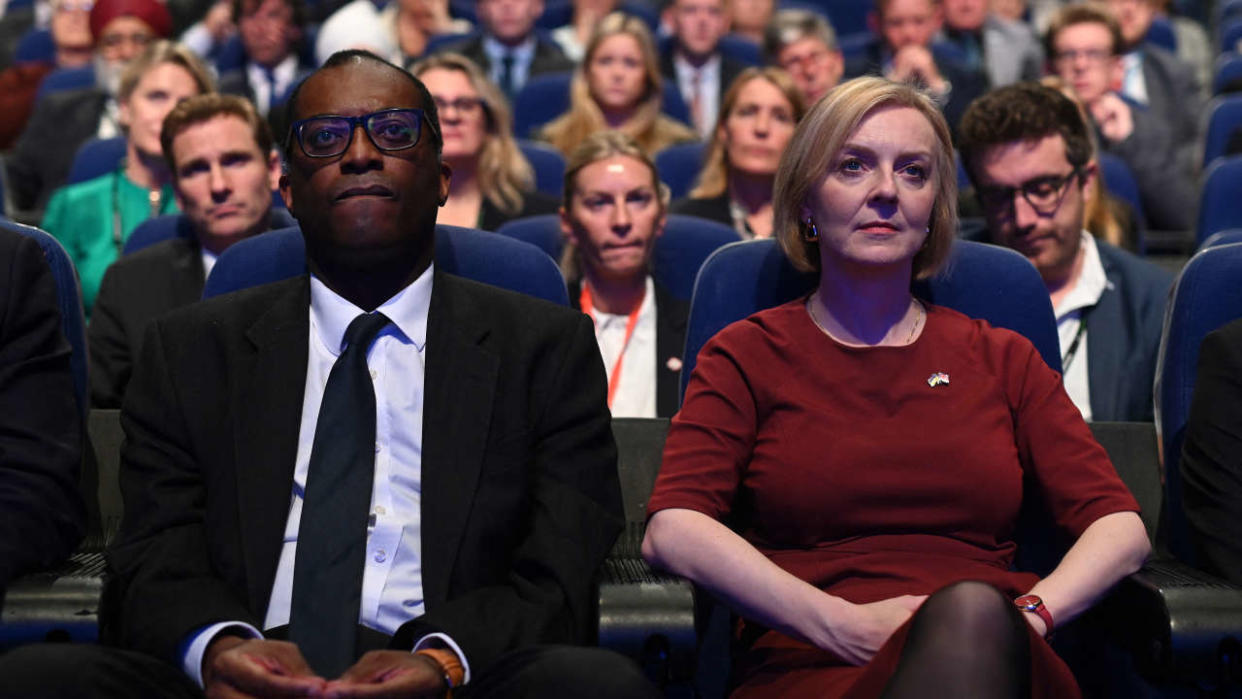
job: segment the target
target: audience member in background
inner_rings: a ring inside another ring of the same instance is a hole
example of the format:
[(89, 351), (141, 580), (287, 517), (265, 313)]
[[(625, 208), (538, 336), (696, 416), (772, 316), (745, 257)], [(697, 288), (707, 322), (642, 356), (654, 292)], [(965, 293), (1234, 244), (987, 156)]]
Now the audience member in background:
[(708, 138), (716, 122), (721, 96), (746, 65), (722, 54), (719, 49), (719, 42), (728, 31), (730, 21), (726, 0), (672, 0), (668, 14), (672, 24), (672, 35), (666, 49), (660, 58), (660, 71), (665, 78), (676, 83), (690, 114), (691, 124), (702, 138)]
[(633, 138), (650, 156), (675, 143), (696, 140), (695, 132), (661, 113), (663, 87), (652, 36), (643, 20), (621, 13), (612, 13), (601, 22), (588, 45), (584, 59), (576, 71), (572, 82), (569, 111), (544, 127), (541, 137), (567, 156), (590, 134), (609, 129), (620, 131)]
[(773, 184), (778, 165), (798, 122), (806, 111), (801, 96), (788, 74), (778, 68), (747, 68), (735, 81), (725, 96), (719, 122), (708, 145), (703, 168), (689, 197), (672, 203), (671, 212), (711, 219), (732, 227), (745, 239), (772, 237), (773, 228)]
[(1116, 155), (1126, 162), (1137, 180), (1148, 227), (1161, 230), (1189, 230), (1194, 224), (1199, 192), (1191, 168), (1179, 151), (1185, 152), (1171, 127), (1150, 110), (1133, 104), (1113, 90), (1121, 83), (1124, 72), (1123, 62), (1118, 53), (1122, 40), (1119, 24), (1108, 10), (1091, 4), (1067, 5), (1054, 16), (1046, 38), (1048, 55), (1056, 74), (1069, 84), (1087, 109), (1102, 149)]
[(998, 87), (1018, 82), (1038, 79), (1043, 73), (1044, 58), (1039, 40), (1027, 24), (1004, 19), (992, 12), (988, 0), (942, 0), (944, 21), (938, 39), (957, 47), (964, 57), (963, 64), (970, 70), (984, 70), (992, 87)]
[(34, 106), (35, 97), (44, 77), (55, 69), (83, 68), (91, 63), (94, 44), (90, 30), (89, 19), (91, 0), (52, 0), (49, 29), (54, 48), (52, 62), (34, 61), (19, 63), (0, 72), (0, 149), (8, 149), (24, 129)]
[(959, 149), (984, 211), (992, 241), (1018, 250), (1036, 266), (1048, 289), (1057, 322), (1066, 391), (1087, 421), (1151, 421), (1153, 417), (1152, 385), (1171, 276), (1160, 267), (1091, 236), (1085, 229), (1085, 207), (1099, 176), (1087, 127), (1075, 103), (1055, 89), (1030, 82), (997, 89), (973, 103), (961, 123)]
[(1183, 482), (1182, 501), (1189, 527), (1197, 565), (1236, 584), (1242, 584), (1242, 320), (1236, 320), (1206, 335), (1200, 347), (1194, 393), (1186, 426), (1180, 469)]
[(790, 74), (802, 95), (804, 104), (810, 107), (840, 81), (844, 68), (844, 60), (833, 27), (819, 13), (798, 9), (778, 11), (766, 30), (763, 48), (767, 62), (779, 66)]
[(757, 45), (761, 45), (764, 39), (765, 29), (772, 19), (775, 9), (775, 0), (730, 0), (731, 31), (735, 35), (753, 42)]
[(891, 80), (908, 83), (927, 91), (941, 108), (952, 133), (969, 103), (988, 89), (988, 79), (984, 70), (967, 67), (948, 51), (934, 51), (934, 39), (942, 24), (942, 11), (940, 0), (874, 0), (875, 12), (868, 17), (875, 36), (861, 54), (846, 61), (845, 76), (851, 78), (863, 75), (881, 75)]
[(576, 63), (582, 62), (585, 47), (599, 22), (616, 8), (617, 0), (572, 0), (573, 13), (569, 24), (555, 29), (551, 32), (551, 37), (562, 50), (567, 58)]
[[(277, 188), (280, 171), (279, 160), (272, 146), (271, 131), (250, 102), (241, 97), (211, 94), (192, 97), (176, 106), (164, 121), (160, 137), (176, 197), (191, 235), (180, 235), (117, 259), (104, 274), (89, 326), (91, 401), (94, 407), (119, 409), (148, 321), (201, 298), (205, 279), (217, 257), (233, 243), (273, 227), (272, 191)], [(289, 218), (281, 212), (275, 225), (283, 225)]]
[(281, 107), (294, 85), (304, 79), (313, 67), (303, 62), (301, 54), (305, 10), (302, 0), (232, 0), (233, 19), (237, 26), (244, 53), (244, 62), (240, 67), (220, 75), (219, 92), (245, 97), (255, 105), (259, 114), (268, 119), (275, 132), (283, 132), (283, 116)]
[(1212, 87), (1214, 62), (1217, 55), (1214, 51), (1213, 43), (1204, 26), (1198, 20), (1174, 14), (1170, 11), (1172, 6), (1172, 0), (1154, 0), (1156, 18), (1168, 22), (1173, 28), (1176, 49), (1175, 54), (1180, 61), (1191, 67), (1194, 72), (1196, 82), (1200, 87), (1204, 97), (1208, 96)]
[(608, 402), (612, 417), (671, 417), (678, 409), (680, 372), (689, 304), (673, 297), (651, 277), (651, 263), (656, 239), (663, 234), (669, 195), (651, 160), (631, 138), (614, 131), (604, 131), (588, 136), (570, 156), (565, 177), (561, 226), (567, 242), (561, 262), (569, 287), (570, 303), (591, 317), (609, 381)]
[(544, 0), (477, 0), (476, 11), (481, 31), (481, 36), (444, 48), (463, 55), (477, 63), (511, 101), (531, 77), (540, 74), (573, 70), (575, 63), (567, 58), (555, 42), (545, 38), (535, 31), (535, 22), (544, 10)]
[(97, 0), (90, 12), (90, 29), (95, 41), (95, 86), (52, 93), (39, 100), (24, 131), (5, 161), (6, 171), (5, 186), (16, 209), (37, 213), (42, 211), (53, 191), (65, 182), (77, 149), (93, 137), (107, 138), (121, 135), (117, 97), (121, 74), (127, 64), (154, 40), (168, 36), (170, 29), (169, 14), (160, 0)]
[(204, 14), (196, 20), (179, 36), (178, 40), (204, 58), (215, 58), (223, 44), (236, 33), (237, 28), (233, 20), (232, 0), (215, 0), (209, 6)]
[[(1091, 607), (1120, 579), (1139, 568), (1150, 546), (1134, 500), (1049, 368), (1027, 338), (912, 297), (911, 280), (931, 277), (948, 258), (956, 231), (956, 178), (950, 133), (935, 104), (908, 85), (869, 78), (844, 83), (817, 103), (798, 127), (777, 177), (776, 229), (782, 248), (796, 268), (819, 277), (814, 292), (725, 327), (701, 349), (681, 410), (672, 422), (652, 497), (642, 554), (654, 565), (691, 579), (738, 613), (731, 697), (1076, 697), (1076, 679), (1045, 638)], [(1076, 541), (1050, 575), (1014, 570), (1015, 530), (1024, 504), (1047, 503), (1055, 523)]]
[(534, 171), (524, 156), (512, 134), (512, 115), (508, 104), (499, 90), (470, 59), (451, 53), (438, 53), (414, 65), (410, 72), (424, 83), (436, 102), (443, 144), (442, 159), (452, 169), (449, 196), (436, 218), (439, 223), (493, 231), (508, 220), (536, 215), (556, 213), (559, 205), (555, 199), (535, 191)]
[(208, 68), (186, 47), (166, 41), (160, 41), (151, 45), (126, 68), (118, 93), (119, 119), (126, 134), (126, 156), (118, 167), (104, 175), (58, 189), (49, 202), (41, 226), (64, 245), (79, 274), (85, 307), (89, 316), (105, 270), (116, 259), (133, 228), (148, 218), (176, 211), (170, 174), (161, 149), (160, 133), (164, 117), (181, 101), (198, 94), (214, 91), (214, 85)]
[[(1100, 174), (1095, 180), (1094, 185), (1086, 190), (1085, 217), (1085, 228), (1094, 236), (1114, 246), (1133, 252), (1137, 252), (1137, 240), (1142, 230), (1142, 222), (1133, 207), (1121, 199), (1111, 195), (1099, 166), (1099, 149), (1094, 131), (1088, 130), (1091, 141), (1092, 163)], [(1039, 83), (1057, 90), (1073, 101), (1078, 108), (1084, 123), (1091, 123), (1085, 107), (1069, 85), (1059, 77), (1050, 75), (1040, 79)]]
[(70, 364), (71, 347), (63, 334), (55, 280), (37, 241), (7, 229), (0, 229), (0, 407), (4, 412), (4, 429), (0, 431), (0, 564), (0, 605), (7, 585), (18, 576), (55, 565), (71, 553), (84, 534), (86, 515), (78, 484), (85, 437)]
[(336, 51), (363, 46), (376, 49), (376, 53), (399, 65), (405, 65), (423, 55), (430, 40), (436, 36), (469, 33), (473, 27), (467, 20), (450, 17), (448, 0), (394, 0), (381, 8), (372, 0), (354, 0), (332, 14), (320, 27), (315, 50), (317, 60), (321, 63)]

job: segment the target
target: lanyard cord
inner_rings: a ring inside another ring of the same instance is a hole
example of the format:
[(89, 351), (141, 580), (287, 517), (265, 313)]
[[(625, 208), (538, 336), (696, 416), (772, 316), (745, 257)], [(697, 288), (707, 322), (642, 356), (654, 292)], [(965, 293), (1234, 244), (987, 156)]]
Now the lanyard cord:
[[(634, 309), (628, 314), (622, 347), (614, 363), (609, 380), (607, 399), (608, 406), (611, 409), (622, 371), (622, 367), (626, 352), (636, 327), (638, 316), (643, 304), (641, 298)], [(591, 302), (591, 296), (587, 285), (584, 280), (581, 287), (579, 306), (581, 310), (594, 320), (593, 306)]]
[(1063, 376), (1067, 373), (1069, 368), (1076, 356), (1080, 347), (1081, 341), (1085, 334), (1086, 328), (1086, 318), (1082, 317), (1079, 321), (1079, 326), (1068, 349), (1062, 357), (1062, 372)]

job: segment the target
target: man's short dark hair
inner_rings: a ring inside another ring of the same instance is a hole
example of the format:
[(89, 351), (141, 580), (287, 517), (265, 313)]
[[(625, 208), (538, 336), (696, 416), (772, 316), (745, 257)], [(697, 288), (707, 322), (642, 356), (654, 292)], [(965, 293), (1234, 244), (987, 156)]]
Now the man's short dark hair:
[(1093, 156), (1092, 141), (1086, 124), (1076, 104), (1058, 90), (1028, 81), (1000, 88), (980, 97), (970, 104), (959, 125), (958, 146), (964, 164), (973, 182), (977, 183), (979, 174), (974, 169), (976, 162), (988, 148), (1010, 143), (1034, 141), (1053, 135), (1060, 135), (1065, 143), (1066, 158), (1073, 167), (1079, 168), (1087, 164)]
[(343, 67), (349, 64), (364, 61), (371, 61), (391, 69), (411, 81), (419, 95), (426, 118), (433, 128), (429, 129), (434, 143), (437, 160), (441, 157), (442, 140), (438, 118), (438, 111), (434, 99), (424, 84), (409, 72), (389, 62), (369, 51), (358, 49), (351, 49), (334, 53), (317, 69), (294, 87), (285, 106), (285, 131), (282, 143), (283, 154), (286, 159), (291, 156), (294, 141), (291, 127), (296, 118), (301, 89), (310, 78), (325, 70)]
[(1101, 24), (1108, 30), (1111, 41), (1110, 50), (1113, 56), (1119, 53), (1125, 44), (1119, 23), (1112, 11), (1105, 6), (1093, 3), (1080, 3), (1063, 6), (1052, 15), (1044, 39), (1046, 56), (1051, 60), (1056, 57), (1055, 40), (1060, 32), (1069, 27), (1080, 24)]
[(255, 144), (265, 159), (269, 157), (273, 144), (273, 138), (268, 124), (258, 113), (250, 100), (237, 96), (211, 93), (192, 97), (178, 104), (166, 117), (161, 127), (160, 140), (163, 154), (175, 181), (178, 177), (172, 146), (176, 137), (192, 126), (207, 122), (217, 117), (232, 116), (239, 118), (249, 126)]
[[(235, 25), (244, 17), (257, 11), (265, 0), (231, 0), (231, 12), (232, 20)], [(298, 28), (304, 28), (307, 22), (306, 6), (304, 0), (281, 0), (292, 10), (291, 24)]]

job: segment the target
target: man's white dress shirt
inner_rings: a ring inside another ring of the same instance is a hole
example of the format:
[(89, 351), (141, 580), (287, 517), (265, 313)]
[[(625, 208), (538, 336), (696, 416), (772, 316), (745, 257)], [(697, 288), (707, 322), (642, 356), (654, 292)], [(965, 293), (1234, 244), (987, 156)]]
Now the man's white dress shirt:
[(1065, 390), (1086, 421), (1093, 419), (1090, 404), (1088, 353), (1089, 327), (1084, 328), (1073, 357), (1066, 356), (1082, 324), (1084, 312), (1098, 303), (1104, 291), (1109, 285), (1094, 239), (1087, 231), (1081, 231), (1083, 264), (1074, 287), (1054, 308), (1063, 362), (1063, 378)]

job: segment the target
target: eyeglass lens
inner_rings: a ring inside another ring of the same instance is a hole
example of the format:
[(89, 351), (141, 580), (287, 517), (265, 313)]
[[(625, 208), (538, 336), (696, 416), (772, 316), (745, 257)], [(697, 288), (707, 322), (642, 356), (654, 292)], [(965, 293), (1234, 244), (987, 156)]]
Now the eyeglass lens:
[(304, 120), (298, 124), (299, 138), (303, 149), (310, 157), (331, 157), (344, 152), (349, 146), (355, 126), (360, 123), (375, 146), (380, 150), (389, 151), (408, 149), (417, 144), (420, 135), (422, 115), (421, 110), (389, 110), (356, 117), (320, 117)]

